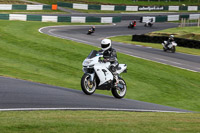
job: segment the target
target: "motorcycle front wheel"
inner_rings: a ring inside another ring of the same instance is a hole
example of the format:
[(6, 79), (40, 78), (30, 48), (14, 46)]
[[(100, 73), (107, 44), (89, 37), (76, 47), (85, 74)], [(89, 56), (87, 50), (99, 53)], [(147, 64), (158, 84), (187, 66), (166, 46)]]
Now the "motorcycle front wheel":
[(173, 46), (171, 51), (173, 52), (171, 53), (175, 53), (176, 49), (175, 46)]
[(163, 47), (163, 51), (166, 52), (167, 50), (167, 49)]
[(123, 88), (117, 87), (115, 87), (111, 89), (112, 93), (115, 98), (119, 98), (119, 99), (124, 97), (126, 94), (127, 87), (125, 81), (121, 78), (119, 78), (119, 84), (123, 86)]
[(81, 83), (81, 87), (83, 92), (88, 95), (91, 95), (95, 92), (96, 88), (96, 81), (95, 80), (91, 83), (90, 79), (90, 75), (89, 74), (85, 74), (82, 76)]

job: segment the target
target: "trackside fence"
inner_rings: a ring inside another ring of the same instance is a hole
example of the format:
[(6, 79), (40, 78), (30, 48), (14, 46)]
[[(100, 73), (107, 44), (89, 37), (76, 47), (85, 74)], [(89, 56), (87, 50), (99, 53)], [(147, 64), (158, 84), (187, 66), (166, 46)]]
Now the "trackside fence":
[(29, 21), (33, 21), (50, 22), (63, 22), (80, 23), (92, 22), (107, 23), (114, 23), (121, 22), (121, 17), (85, 17), (69, 16), (55, 16), (39, 15), (31, 15), (15, 14), (0, 14), (0, 19), (3, 20), (14, 20)]
[(5, 4), (0, 4), (0, 10), (52, 10), (52, 5), (19, 5)]
[[(161, 42), (162, 44), (164, 40), (168, 40), (168, 37), (166, 36), (156, 36), (140, 35), (132, 35), (132, 41), (146, 42), (149, 43), (159, 43), (161, 46)], [(178, 46), (192, 48), (200, 49), (200, 41), (194, 40), (185, 39), (181, 38), (174, 38), (174, 39), (178, 45)]]
[(145, 22), (152, 18), (153, 18), (153, 21), (156, 22), (164, 22), (177, 21), (181, 20), (183, 18), (190, 20), (196, 20), (200, 18), (200, 14), (189, 14), (187, 15), (173, 15), (159, 16), (145, 16), (141, 17), (140, 22)]
[(106, 11), (104, 10), (109, 11), (196, 11), (200, 10), (200, 6), (131, 6), (115, 5), (91, 5), (85, 4), (71, 3), (61, 2), (57, 2), (57, 5), (61, 7), (66, 7), (75, 9), (90, 10), (99, 10)]

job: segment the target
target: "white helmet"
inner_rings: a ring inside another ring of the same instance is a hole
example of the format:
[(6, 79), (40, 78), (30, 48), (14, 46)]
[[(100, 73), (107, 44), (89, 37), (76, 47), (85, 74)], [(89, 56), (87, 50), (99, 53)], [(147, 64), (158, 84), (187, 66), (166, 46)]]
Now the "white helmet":
[(170, 38), (174, 38), (174, 35), (170, 35)]
[(103, 51), (108, 50), (110, 47), (111, 49), (111, 40), (109, 39), (103, 39), (101, 42), (101, 47)]

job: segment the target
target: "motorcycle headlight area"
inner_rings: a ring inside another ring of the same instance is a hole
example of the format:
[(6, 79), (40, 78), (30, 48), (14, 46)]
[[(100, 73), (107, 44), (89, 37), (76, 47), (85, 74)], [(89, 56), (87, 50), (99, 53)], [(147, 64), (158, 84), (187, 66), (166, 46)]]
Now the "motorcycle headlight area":
[(83, 63), (86, 67), (88, 65), (93, 61), (91, 60), (87, 60), (89, 61), (84, 61), (84, 63)]

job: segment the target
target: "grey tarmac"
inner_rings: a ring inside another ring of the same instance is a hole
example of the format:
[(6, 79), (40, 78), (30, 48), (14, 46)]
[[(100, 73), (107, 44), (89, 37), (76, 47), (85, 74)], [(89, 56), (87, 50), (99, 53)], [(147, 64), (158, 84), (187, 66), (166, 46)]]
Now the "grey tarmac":
[(191, 112), (186, 110), (155, 104), (135, 100), (125, 99), (117, 99), (113, 97), (99, 94), (94, 94), (89, 96), (84, 94), (81, 90), (76, 90), (60, 87), (43, 84), (17, 79), (5, 77), (0, 77), (0, 111), (19, 110), (111, 110), (124, 111), (128, 111), (159, 112)]

